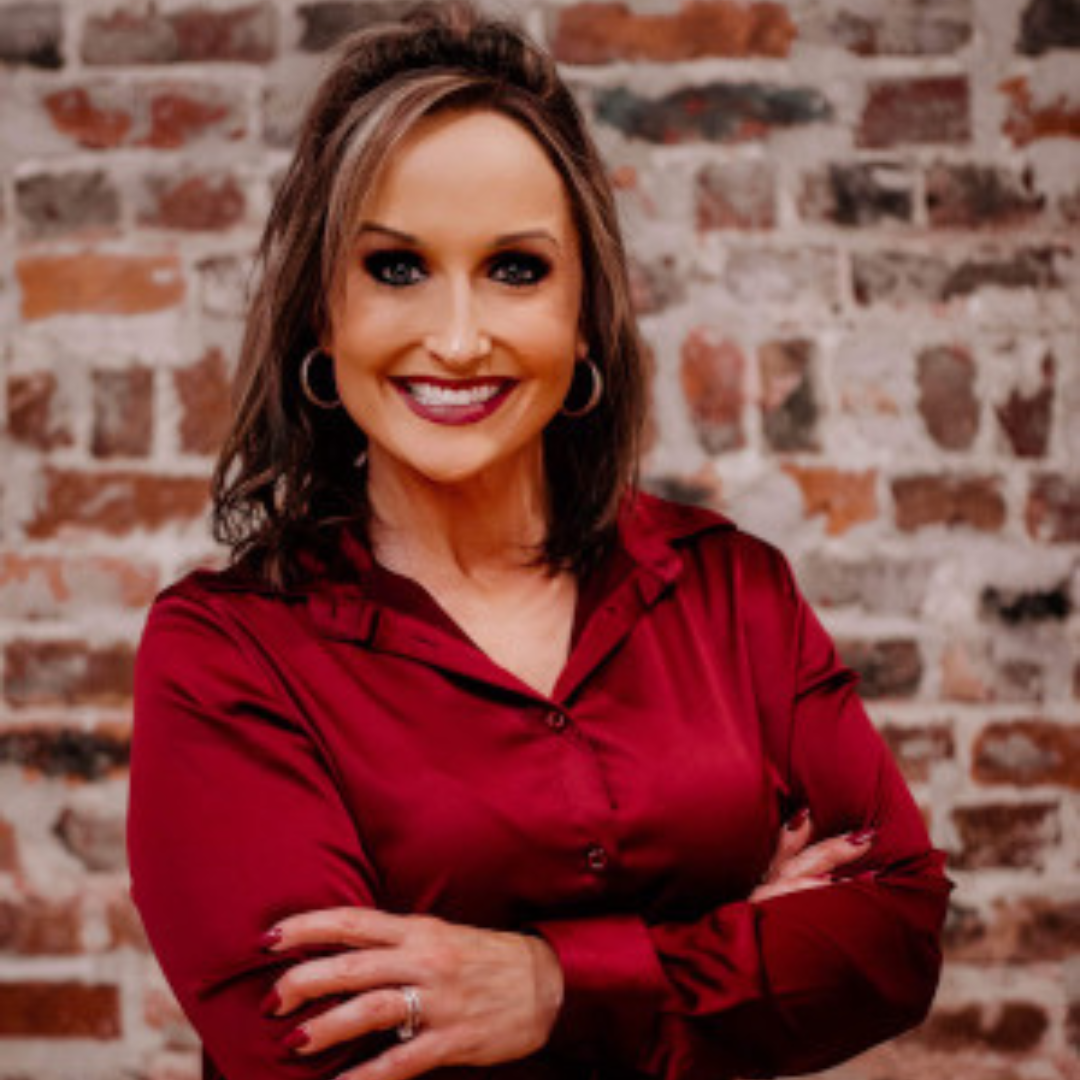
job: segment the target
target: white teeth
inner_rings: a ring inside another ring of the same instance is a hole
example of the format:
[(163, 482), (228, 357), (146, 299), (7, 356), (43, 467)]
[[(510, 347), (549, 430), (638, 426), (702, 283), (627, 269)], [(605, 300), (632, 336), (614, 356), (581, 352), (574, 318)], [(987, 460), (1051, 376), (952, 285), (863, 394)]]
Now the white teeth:
[(424, 382), (422, 383), (407, 383), (408, 392), (422, 406), (456, 406), (460, 407), (481, 404), (491, 400), (500, 390), (499, 384), (485, 384), (463, 389), (453, 389)]

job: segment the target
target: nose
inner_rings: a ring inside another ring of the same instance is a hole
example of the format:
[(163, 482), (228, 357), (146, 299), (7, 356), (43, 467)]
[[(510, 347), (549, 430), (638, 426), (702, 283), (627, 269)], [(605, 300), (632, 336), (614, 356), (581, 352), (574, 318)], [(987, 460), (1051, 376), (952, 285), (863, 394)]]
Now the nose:
[(446, 302), (446, 310), (440, 313), (435, 331), (427, 335), (424, 340), (425, 348), (437, 359), (448, 366), (467, 367), (484, 359), (491, 353), (492, 347), (491, 337), (482, 331), (475, 298), (469, 285), (463, 283), (451, 285)]

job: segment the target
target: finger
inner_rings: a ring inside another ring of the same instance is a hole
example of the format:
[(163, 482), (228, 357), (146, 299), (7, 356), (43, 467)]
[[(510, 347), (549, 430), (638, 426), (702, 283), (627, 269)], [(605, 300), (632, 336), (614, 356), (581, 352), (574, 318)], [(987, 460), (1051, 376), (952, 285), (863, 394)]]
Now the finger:
[(356, 907), (342, 907), (298, 914), (279, 921), (264, 936), (263, 945), (274, 952), (303, 945), (339, 944), (357, 947), (398, 944), (406, 934), (411, 917), (395, 915), (372, 908)]
[(750, 894), (749, 901), (753, 903), (797, 892), (829, 887), (833, 882), (828, 878), (800, 878), (788, 880), (780, 880), (761, 885)]
[(390, 1030), (405, 1022), (408, 1010), (401, 990), (388, 988), (359, 995), (311, 1019), (294, 1029), (285, 1039), (283, 1045), (302, 1056), (318, 1052), (332, 1046), (351, 1041), (371, 1032)]
[(425, 1074), (446, 1063), (439, 1054), (440, 1040), (432, 1033), (422, 1033), (415, 1038), (389, 1049), (370, 1061), (339, 1075), (335, 1080), (407, 1080)]
[(868, 853), (876, 836), (871, 829), (824, 840), (810, 846), (779, 869), (777, 876), (778, 880), (829, 875), (837, 868), (855, 861)]
[(286, 1015), (305, 1002), (333, 994), (365, 992), (383, 987), (404, 985), (416, 981), (419, 975), (415, 965), (400, 949), (389, 947), (350, 952), (335, 956), (322, 957), (296, 964), (278, 979), (263, 1003), (263, 1012), (274, 1015)]
[(762, 876), (762, 881), (769, 881), (776, 878), (781, 867), (797, 855), (809, 842), (813, 827), (810, 818), (808, 808), (804, 807), (791, 817), (779, 831), (776, 847), (766, 871)]

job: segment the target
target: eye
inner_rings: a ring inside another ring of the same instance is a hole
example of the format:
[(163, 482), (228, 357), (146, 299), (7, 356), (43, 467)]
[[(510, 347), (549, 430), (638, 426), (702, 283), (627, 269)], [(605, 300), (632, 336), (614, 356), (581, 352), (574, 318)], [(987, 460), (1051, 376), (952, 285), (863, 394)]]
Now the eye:
[(427, 275), (422, 260), (416, 253), (405, 250), (394, 250), (377, 252), (369, 255), (363, 260), (363, 265), (370, 276), (377, 282), (393, 287), (405, 287), (419, 283)]
[(509, 252), (498, 256), (491, 263), (490, 273), (495, 280), (511, 286), (521, 287), (537, 284), (550, 273), (550, 265), (539, 256), (520, 252)]

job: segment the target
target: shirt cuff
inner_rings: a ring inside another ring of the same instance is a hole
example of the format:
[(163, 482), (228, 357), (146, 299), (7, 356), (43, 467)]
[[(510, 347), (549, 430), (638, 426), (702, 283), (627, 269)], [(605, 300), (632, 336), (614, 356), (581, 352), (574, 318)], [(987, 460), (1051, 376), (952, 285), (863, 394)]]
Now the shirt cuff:
[(616, 1062), (631, 1065), (641, 1057), (657, 1020), (667, 982), (643, 920), (630, 914), (539, 922), (532, 927), (553, 949), (563, 970), (564, 1000), (547, 1045), (553, 1053), (578, 1061)]

